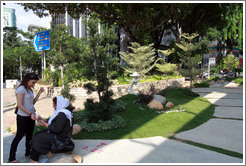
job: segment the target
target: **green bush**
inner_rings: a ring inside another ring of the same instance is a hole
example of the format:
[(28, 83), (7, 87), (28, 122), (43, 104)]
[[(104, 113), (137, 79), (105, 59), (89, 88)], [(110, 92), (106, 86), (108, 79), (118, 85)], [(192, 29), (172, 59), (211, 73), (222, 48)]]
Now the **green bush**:
[(199, 87), (209, 87), (210, 86), (208, 82), (203, 82), (199, 83), (195, 83), (194, 85), (196, 88)]
[(112, 109), (114, 113), (119, 112), (121, 112), (125, 110), (127, 105), (127, 103), (123, 101), (118, 99), (119, 100), (115, 100), (114, 104), (110, 107), (113, 107), (110, 109)]
[(159, 95), (166, 96), (166, 94), (170, 91), (177, 90), (175, 91), (180, 91), (187, 95), (194, 97), (196, 97), (201, 96), (199, 94), (194, 92), (189, 88), (175, 87), (167, 87), (166, 89), (162, 90), (157, 94)]
[(217, 76), (212, 76), (214, 77), (210, 77), (208, 80), (208, 81), (212, 81), (213, 80), (214, 81), (218, 81), (220, 78)]
[(146, 94), (140, 93), (139, 92), (138, 97), (139, 97), (138, 102), (145, 104), (147, 104), (153, 99), (153, 95)]
[(104, 131), (116, 129), (121, 128), (125, 128), (126, 126), (125, 120), (120, 116), (118, 115), (113, 115), (113, 116), (110, 120), (104, 121), (100, 120), (96, 123), (88, 123), (88, 120), (83, 118), (82, 118), (83, 120), (79, 123), (82, 127), (84, 131), (91, 133), (92, 132), (100, 131)]
[(73, 115), (74, 124), (77, 124), (81, 122), (81, 121), (85, 121), (87, 118), (87, 112), (82, 110), (80, 111), (73, 112), (75, 113), (73, 114), (74, 116)]
[(236, 78), (235, 81), (235, 83), (240, 84), (242, 85), (243, 83), (243, 79), (241, 78)]
[[(183, 77), (180, 75), (174, 75), (176, 74), (170, 75), (166, 75), (168, 76), (162, 75), (154, 74), (152, 75), (148, 75), (144, 77), (146, 78), (142, 79), (139, 79), (139, 82), (149, 82), (163, 80), (174, 79)], [(116, 79), (118, 83), (118, 84), (122, 85), (127, 84), (131, 84), (132, 82), (132, 77), (128, 76), (119, 76), (121, 77), (117, 77), (117, 79)]]
[(226, 76), (225, 79), (226, 81), (230, 82), (234, 80), (235, 78), (230, 76)]
[(121, 76), (116, 79), (117, 81), (120, 85), (129, 84), (131, 83), (132, 78), (124, 76)]
[(75, 95), (74, 95), (70, 93), (70, 89), (68, 85), (69, 84), (65, 84), (65, 86), (61, 91), (61, 95), (68, 99), (70, 103), (71, 102), (74, 102), (76, 98)]

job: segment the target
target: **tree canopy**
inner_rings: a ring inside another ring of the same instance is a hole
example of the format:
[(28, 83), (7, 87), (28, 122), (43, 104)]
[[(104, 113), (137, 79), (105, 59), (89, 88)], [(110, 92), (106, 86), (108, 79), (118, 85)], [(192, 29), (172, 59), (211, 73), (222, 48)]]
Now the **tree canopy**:
[[(150, 43), (154, 43), (154, 48), (159, 49), (164, 31), (171, 31), (175, 36), (178, 43), (180, 34), (179, 29), (182, 28), (182, 31), (186, 33), (198, 33), (202, 36), (206, 34), (208, 28), (213, 27), (217, 27), (218, 29), (222, 29), (226, 22), (225, 16), (224, 14), (227, 6), (232, 5), (229, 3), (156, 3), (24, 3), (23, 5), (26, 10), (33, 10), (35, 14), (41, 17), (49, 14), (55, 15), (62, 13), (68, 12), (68, 14), (75, 18), (79, 18), (83, 14), (89, 14), (92, 12), (97, 13), (105, 22), (114, 24), (115, 23), (124, 29), (133, 42), (137, 42), (142, 45), (145, 45)], [(237, 5), (242, 6), (242, 3)]]

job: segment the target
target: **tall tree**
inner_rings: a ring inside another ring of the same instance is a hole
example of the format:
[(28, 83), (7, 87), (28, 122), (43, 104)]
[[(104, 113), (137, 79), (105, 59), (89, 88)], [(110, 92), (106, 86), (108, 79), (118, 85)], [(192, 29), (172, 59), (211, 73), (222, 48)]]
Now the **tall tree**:
[[(33, 34), (32, 37), (27, 37), (28, 32), (24, 33), (24, 32), (15, 28), (9, 31), (4, 35), (3, 42), (3, 65), (4, 75), (8, 78), (19, 78), (24, 74), (28, 72), (35, 72), (40, 73), (41, 71), (41, 65), (40, 54), (36, 52), (31, 41), (33, 37)], [(23, 37), (20, 36), (22, 35)]]
[(127, 73), (131, 73), (131, 74), (135, 72), (139, 73), (141, 76), (142, 77), (143, 77), (154, 67), (156, 62), (157, 62), (155, 53), (155, 49), (153, 48), (153, 44), (151, 44), (147, 46), (141, 46), (139, 43), (133, 42), (132, 41), (131, 46), (128, 47), (131, 49), (129, 52), (120, 52), (121, 58), (125, 60), (127, 64), (125, 65), (124, 69), (126, 72)]
[(61, 71), (62, 88), (63, 86), (64, 88), (64, 65), (72, 61), (72, 62), (76, 61), (77, 56), (79, 56), (80, 52), (78, 51), (77, 53), (77, 50), (80, 46), (82, 49), (81, 43), (79, 39), (69, 34), (69, 27), (62, 24), (60, 24), (56, 26), (52, 25), (52, 27), (50, 31), (50, 45), (51, 49), (50, 50), (47, 54), (47, 59), (51, 60), (52, 64), (53, 65), (57, 68), (59, 67)]
[(243, 47), (243, 4), (241, 3), (232, 3), (228, 5), (223, 5), (225, 11), (222, 15), (226, 22), (225, 26), (223, 29), (223, 33), (224, 33), (223, 37), (227, 44), (228, 48), (232, 51), (232, 47), (234, 46), (238, 46), (241, 50)]
[(112, 98), (113, 93), (109, 89), (112, 83), (110, 79), (109, 73), (113, 70), (115, 66), (119, 66), (118, 59), (113, 56), (113, 50), (116, 49), (116, 45), (114, 44), (117, 38), (117, 36), (113, 27), (101, 24), (101, 28), (99, 30), (98, 24), (101, 22), (95, 14), (87, 21), (88, 27), (88, 34), (89, 36), (87, 40), (88, 49), (86, 53), (84, 54), (83, 59), (83, 64), (84, 71), (83, 73), (86, 78), (94, 82), (83, 85), (88, 91), (89, 93), (94, 91), (98, 93), (99, 102), (95, 102), (91, 99), (87, 99), (85, 105), (85, 109), (89, 112), (89, 116), (90, 122), (97, 122), (100, 120), (107, 120), (111, 119), (112, 115), (112, 106), (114, 102)]
[(180, 60), (183, 64), (183, 68), (180, 69), (180, 72), (183, 76), (188, 77), (189, 77), (190, 81), (190, 88), (192, 88), (192, 83), (198, 74), (200, 74), (201, 70), (196, 68), (198, 64), (201, 60), (201, 57), (199, 56), (197, 57), (195, 53), (196, 51), (196, 50), (200, 49), (201, 45), (201, 43), (200, 42), (194, 43), (193, 40), (194, 39), (198, 36), (200, 36), (197, 34), (188, 34), (186, 33), (181, 36), (187, 40), (185, 42), (185, 40), (180, 43), (176, 43), (176, 44), (182, 51), (177, 53), (180, 57)]
[(169, 3), (37, 3), (33, 4), (25, 3), (23, 7), (27, 10), (31, 9), (39, 16), (44, 16), (48, 14), (47, 11), (51, 14), (65, 13), (66, 10), (72, 17), (76, 18), (85, 13), (93, 12), (99, 14), (100, 18), (111, 24), (115, 23), (124, 29), (133, 42), (137, 42), (143, 45), (154, 43), (154, 48), (159, 48), (163, 35), (165, 31), (171, 31), (175, 36), (177, 41), (179, 42), (180, 34), (180, 28), (187, 33), (191, 33), (200, 32), (198, 33), (205, 36), (206, 29), (223, 25), (224, 21), (220, 18), (223, 11), (224, 13), (222, 6), (218, 3)]

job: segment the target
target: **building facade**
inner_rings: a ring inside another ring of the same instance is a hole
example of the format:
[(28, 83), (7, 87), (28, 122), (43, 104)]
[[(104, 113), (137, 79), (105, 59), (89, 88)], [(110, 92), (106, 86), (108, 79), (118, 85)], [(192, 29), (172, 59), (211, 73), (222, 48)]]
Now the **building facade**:
[(57, 25), (61, 24), (65, 24), (65, 25), (70, 27), (70, 34), (71, 34), (76, 37), (81, 38), (85, 37), (87, 33), (87, 28), (85, 24), (82, 22), (86, 19), (87, 19), (85, 15), (85, 17), (81, 17), (78, 19), (76, 19), (72, 18), (67, 12), (64, 14), (59, 14), (55, 16), (52, 16), (52, 24), (56, 26)]
[(8, 27), (16, 27), (16, 20), (15, 9), (3, 7), (3, 17), (2, 15), (3, 19), (3, 28)]

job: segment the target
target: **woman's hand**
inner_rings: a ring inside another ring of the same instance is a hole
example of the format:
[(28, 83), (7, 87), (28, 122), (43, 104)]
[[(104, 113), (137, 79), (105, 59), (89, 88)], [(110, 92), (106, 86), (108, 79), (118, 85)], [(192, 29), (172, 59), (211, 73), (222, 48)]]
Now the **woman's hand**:
[(39, 120), (37, 121), (42, 120), (44, 119), (38, 114), (36, 114), (36, 120)]
[(46, 90), (42, 87), (41, 87), (38, 93), (40, 94), (44, 92)]
[(31, 119), (34, 120), (36, 120), (36, 118), (34, 114), (32, 112), (31, 117)]
[(48, 128), (48, 124), (49, 123), (45, 122), (44, 118), (43, 120), (38, 120), (38, 125), (43, 126), (47, 128)]

